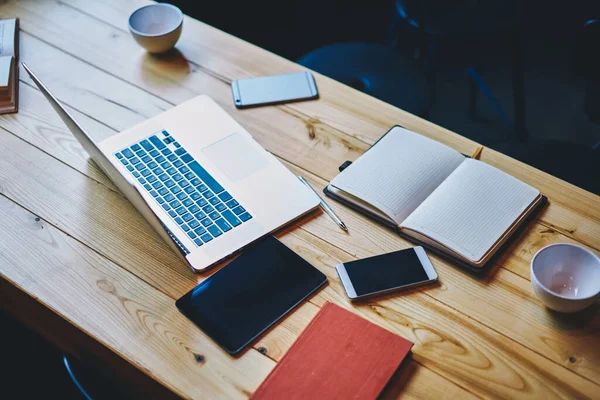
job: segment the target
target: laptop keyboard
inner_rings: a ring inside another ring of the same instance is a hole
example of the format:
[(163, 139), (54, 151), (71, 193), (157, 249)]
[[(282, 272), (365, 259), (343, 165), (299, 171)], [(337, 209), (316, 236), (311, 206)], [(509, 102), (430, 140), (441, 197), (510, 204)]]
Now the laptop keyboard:
[(182, 230), (198, 247), (219, 237), (249, 221), (252, 217), (176, 140), (168, 132), (164, 130), (113, 154), (124, 165), (132, 176), (136, 179)]

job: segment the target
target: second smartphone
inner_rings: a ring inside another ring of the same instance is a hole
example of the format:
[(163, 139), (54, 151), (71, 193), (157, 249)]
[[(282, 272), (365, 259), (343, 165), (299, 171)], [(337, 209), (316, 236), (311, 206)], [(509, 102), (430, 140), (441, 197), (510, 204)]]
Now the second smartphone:
[(413, 248), (341, 264), (337, 265), (336, 269), (347, 294), (350, 299), (354, 300), (390, 292), (402, 289), (437, 281), (438, 277), (423, 247), (418, 246)]
[(233, 81), (231, 85), (235, 107), (241, 108), (306, 100), (314, 99), (318, 98), (318, 93), (315, 81), (313, 75), (308, 71), (296, 73), (243, 79)]

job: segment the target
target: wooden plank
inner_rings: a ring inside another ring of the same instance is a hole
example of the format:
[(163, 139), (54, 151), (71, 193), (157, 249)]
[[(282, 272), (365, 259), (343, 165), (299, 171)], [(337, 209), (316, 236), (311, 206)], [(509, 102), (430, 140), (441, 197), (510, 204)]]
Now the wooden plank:
[(329, 279), (329, 285), (315, 296), (313, 303), (322, 304), (326, 301), (332, 301), (414, 342), (413, 359), (479, 396), (507, 398), (524, 397), (542, 398), (547, 396), (553, 398), (569, 398), (592, 397), (600, 391), (600, 385), (589, 380), (551, 361), (507, 337), (427, 295), (423, 288), (411, 290), (400, 295), (395, 294), (361, 303), (350, 304), (338, 279), (334, 266), (352, 257), (348, 254), (317, 237), (302, 230), (294, 231), (286, 244), (326, 274)]
[[(448, 130), (366, 95), (316, 73), (317, 84), (321, 94), (319, 102), (308, 102), (286, 105), (290, 109), (311, 116), (314, 120), (329, 124), (344, 132), (354, 132), (352, 136), (359, 138), (369, 144), (373, 143), (391, 126), (399, 123), (407, 128), (424, 134), (464, 152), (473, 151), (478, 145), (474, 142)], [(186, 25), (178, 46), (187, 59), (227, 81), (240, 78), (298, 71), (305, 68), (191, 18), (186, 18)], [(489, 149), (485, 149), (481, 159), (533, 185), (565, 206), (600, 220), (600, 197)], [(104, 0), (100, 2), (88, 2), (84, 0), (66, 0), (68, 4), (120, 29), (123, 33), (128, 31), (127, 16), (137, 8), (152, 3), (147, 0)], [(586, 198), (584, 205), (571, 202)]]
[[(204, 73), (197, 67), (189, 75), (189, 66), (180, 71), (180, 61), (146, 56), (125, 32), (99, 22), (96, 18), (101, 18), (102, 12), (92, 17), (77, 12), (62, 4), (52, 8), (50, 3), (43, 16), (21, 8), (16, 9), (24, 15), (24, 28), (81, 58), (174, 103), (178, 103), (192, 96), (194, 91), (209, 93), (257, 137), (258, 141), (272, 152), (328, 180), (337, 174), (337, 165), (346, 159), (354, 160), (369, 145), (360, 141), (351, 141), (344, 139), (345, 133), (331, 127), (318, 118), (300, 113), (289, 105), (241, 111), (235, 110), (231, 103), (230, 90), (217, 79)], [(572, 238), (600, 251), (600, 220), (595, 217), (594, 199), (584, 194), (579, 202), (570, 197), (565, 205), (558, 200), (566, 190), (577, 194), (581, 190), (524, 165), (486, 149), (484, 153), (484, 161), (489, 156), (492, 164), (497, 165), (505, 161), (520, 174), (519, 170), (528, 171), (530, 183), (532, 179), (548, 182), (548, 187), (542, 190), (551, 197), (549, 211), (542, 214), (542, 222)], [(387, 119), (386, 126), (400, 122), (408, 127), (451, 145), (461, 151), (470, 152), (473, 148), (454, 141), (447, 143), (446, 138), (457, 136), (444, 130), (438, 135), (436, 131), (442, 129), (426, 122), (419, 130), (400, 119)], [(224, 40), (221, 35), (236, 43), (244, 43), (210, 27), (206, 27), (205, 37), (211, 38), (211, 32), (215, 32), (216, 40)], [(353, 104), (353, 107), (368, 109), (366, 99), (352, 102), (350, 94), (344, 92), (344, 103)], [(259, 64), (269, 64), (270, 60), (280, 58), (258, 49), (254, 57), (261, 57)], [(85, 40), (76, 35), (77, 29), (85, 29), (84, 26), (92, 26), (95, 34), (86, 36)], [(317, 156), (322, 163), (317, 170), (307, 150), (318, 150)], [(107, 47), (100, 52), (86, 52), (87, 41), (93, 41), (96, 48)], [(580, 212), (585, 214), (579, 215), (570, 208), (581, 201)], [(70, 33), (59, 24), (62, 19), (74, 31)], [(391, 107), (373, 99), (374, 104), (384, 110)], [(370, 143), (387, 129), (374, 127), (377, 134)], [(325, 106), (328, 100), (323, 98), (316, 104)], [(106, 46), (106, 37), (111, 37), (111, 46)], [(309, 103), (298, 103), (294, 107), (304, 107)], [(332, 84), (333, 90), (344, 86), (337, 84)], [(380, 115), (379, 111), (372, 110), (372, 115)], [(276, 121), (276, 123), (265, 125), (265, 121)], [(565, 229), (558, 228), (562, 224), (567, 224)], [(144, 74), (139, 74), (140, 63)], [(334, 155), (338, 157), (336, 162), (331, 160)], [(173, 76), (181, 78), (174, 81)], [(112, 5), (118, 9), (122, 6)]]
[[(586, 367), (581, 367), (581, 365), (586, 365), (587, 359), (585, 356), (581, 356), (582, 362), (574, 364), (567, 361), (573, 356), (564, 357), (565, 353), (580, 354), (586, 354), (585, 347), (581, 344), (583, 340), (579, 342), (575, 343), (574, 348), (570, 347), (560, 353), (556, 353), (555, 348), (551, 354), (554, 354), (551, 358), (570, 368), (574, 369), (578, 368), (585, 371)], [(148, 260), (142, 259), (143, 263), (138, 267), (139, 271), (135, 271), (144, 279), (155, 285), (159, 285), (158, 281), (163, 278), (156, 278), (156, 271), (147, 271), (146, 263), (151, 261), (149, 258)], [(448, 298), (444, 300), (447, 304), (451, 304), (456, 307), (459, 307), (469, 311), (462, 311), (471, 314), (472, 303), (471, 299), (465, 296), (459, 296), (454, 300)], [(105, 248), (101, 248), (98, 250), (112, 259), (119, 260), (119, 263), (130, 265), (132, 258), (137, 258), (137, 255), (124, 259), (120, 258), (122, 257), (118, 252), (113, 254), (114, 250), (108, 250)], [(388, 235), (383, 235), (384, 240), (391, 241), (392, 245), (381, 250), (387, 249), (388, 252), (399, 247), (396, 247), (398, 243), (402, 243), (403, 248), (409, 244), (395, 235), (388, 232)], [(77, 105), (84, 108), (87, 110), (95, 110), (96, 114), (101, 114), (101, 110), (95, 99), (88, 105), (84, 100), (80, 100)], [(127, 92), (127, 89), (120, 87), (126, 85), (122, 82), (118, 81), (111, 86), (103, 81), (102, 81), (100, 76), (93, 75), (95, 81), (99, 81), (114, 90), (120, 92)], [(364, 232), (366, 237), (372, 237), (376, 238), (380, 237), (379, 232), (382, 228), (379, 226), (371, 223), (366, 225), (369, 227), (368, 232)], [(460, 283), (464, 278), (464, 274), (461, 272), (455, 271), (454, 268), (446, 267), (455, 279), (456, 287), (460, 290)], [(479, 306), (481, 311), (478, 315), (485, 316), (489, 314), (485, 308), (489, 306), (494, 307), (489, 300), (485, 301), (473, 303), (478, 306)], [(347, 250), (354, 249), (361, 244), (357, 240), (353, 240), (345, 245), (341, 244), (334, 241), (337, 246)], [(524, 340), (523, 342), (532, 347), (535, 348), (539, 347), (538, 341), (540, 341), (537, 335), (532, 335), (533, 340)], [(336, 230), (334, 232), (328, 231), (316, 231), (323, 237), (335, 237), (341, 233)], [(31, 51), (36, 51), (36, 54), (45, 54), (41, 46), (36, 48), (36, 43), (40, 43), (34, 40), (30, 42), (33, 43)], [(476, 293), (479, 299), (486, 299), (486, 294), (485, 287), (480, 288), (473, 293)], [(503, 331), (511, 335), (515, 333), (510, 330), (513, 318), (506, 320), (505, 326), (509, 326)], [(139, 102), (149, 95), (144, 92), (139, 92), (140, 99), (134, 97), (131, 101)], [(92, 237), (81, 238), (86, 243), (92, 246), (93, 241)], [(122, 109), (125, 110), (132, 107), (125, 101), (128, 101), (119, 99), (119, 101), (124, 103)], [(363, 223), (364, 219), (359, 218), (357, 222), (353, 221), (353, 225), (359, 226)], [(104, 208), (100, 206), (103, 215), (110, 213), (105, 204)], [(193, 284), (188, 280), (186, 284), (182, 285), (187, 291)], [(172, 261), (164, 261), (171, 265), (175, 265), (179, 271), (181, 267), (181, 263), (172, 264)], [(66, 62), (65, 59), (61, 59), (59, 54), (50, 54), (56, 59)], [(124, 111), (121, 111), (124, 120), (126, 121), (133, 117), (124, 114)], [(175, 293), (181, 293), (182, 287), (173, 287)], [(361, 254), (368, 255), (374, 254), (374, 249), (368, 251)], [(510, 298), (514, 301), (519, 298), (518, 295), (512, 294)], [(99, 94), (91, 97), (94, 99), (102, 97), (104, 94)], [(60, 219), (59, 214), (50, 219), (56, 221)], [(509, 264), (504, 266), (510, 269), (514, 263), (507, 263)], [(110, 131), (105, 129), (104, 135), (110, 135)], [(491, 324), (489, 317), (483, 323)], [(528, 334), (522, 334), (518, 337), (523, 337), (528, 338)], [(143, 241), (135, 244), (137, 246), (143, 246)], [(150, 281), (146, 274), (153, 276), (154, 278)], [(531, 301), (536, 301), (532, 299), (531, 293), (527, 293)], [(324, 184), (323, 180), (318, 184), (321, 188)], [(42, 108), (45, 106), (40, 103), (37, 108)], [(84, 217), (79, 216), (76, 223), (79, 224), (79, 220)], [(515, 290), (519, 293), (520, 287), (516, 286)], [(547, 345), (543, 344), (542, 349), (546, 350)], [(523, 262), (517, 266), (522, 269)], [(329, 224), (325, 217), (325, 226)], [(86, 89), (86, 92), (92, 92), (91, 89)], [(69, 96), (69, 92), (65, 92), (65, 96)], [(153, 104), (157, 104), (157, 100), (153, 100)], [(538, 310), (537, 306), (531, 309), (534, 310)], [(168, 292), (170, 295), (175, 296), (172, 292)], [(443, 294), (455, 293), (451, 291)], [(499, 311), (506, 313), (502, 308)], [(535, 321), (540, 318), (531, 318)], [(285, 331), (283, 331), (282, 335), (286, 335)], [(469, 293), (472, 291), (468, 290), (465, 292)], [(131, 212), (133, 211), (128, 209), (127, 212)], [(40, 102), (45, 103), (43, 99)], [(356, 239), (361, 238), (358, 235)], [(51, 218), (50, 216), (46, 216), (47, 218)], [(594, 369), (592, 369), (592, 373), (594, 373)]]
[[(135, 363), (135, 366), (181, 396), (244, 398), (256, 388), (274, 366), (273, 362), (254, 350), (248, 351), (239, 358), (230, 357), (178, 312), (173, 300), (30, 213), (4, 197), (0, 195), (0, 266), (3, 280), (21, 288), (47, 307), (123, 358)], [(202, 355), (205, 360), (200, 363), (196, 361), (196, 355)]]

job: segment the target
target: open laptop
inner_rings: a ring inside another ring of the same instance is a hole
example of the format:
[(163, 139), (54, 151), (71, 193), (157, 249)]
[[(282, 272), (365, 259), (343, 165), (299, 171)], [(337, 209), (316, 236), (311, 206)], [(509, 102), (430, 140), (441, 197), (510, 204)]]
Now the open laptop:
[(272, 155), (259, 145), (250, 134), (209, 97), (199, 96), (108, 139), (96, 144), (27, 66), (23, 63), (24, 68), (83, 147), (95, 162), (154, 228), (187, 262), (194, 272), (202, 271), (254, 241), (314, 209), (319, 203), (318, 198)]

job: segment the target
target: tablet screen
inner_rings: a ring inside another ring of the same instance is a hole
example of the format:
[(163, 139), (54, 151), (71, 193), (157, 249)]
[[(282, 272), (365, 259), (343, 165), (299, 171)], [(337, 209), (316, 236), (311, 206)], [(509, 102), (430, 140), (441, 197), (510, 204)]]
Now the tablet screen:
[(326, 276), (273, 237), (269, 236), (246, 251), (240, 256), (201, 283), (177, 301), (176, 305), (186, 316), (228, 352), (234, 354), (240, 351), (258, 336), (314, 292), (327, 281)]

